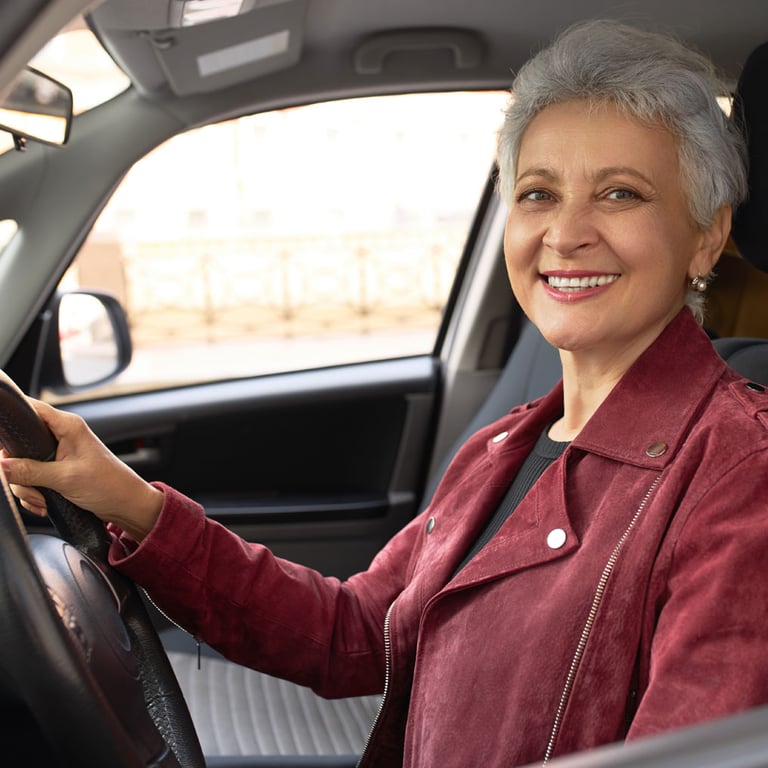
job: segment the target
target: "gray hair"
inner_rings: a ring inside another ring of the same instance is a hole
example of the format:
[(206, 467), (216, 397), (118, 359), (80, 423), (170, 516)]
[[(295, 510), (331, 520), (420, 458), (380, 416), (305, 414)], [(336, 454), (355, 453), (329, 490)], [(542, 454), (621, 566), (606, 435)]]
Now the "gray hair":
[[(498, 139), (499, 190), (504, 200), (511, 203), (514, 188), (518, 155), (522, 137), (531, 120), (545, 107), (571, 100), (608, 101), (639, 121), (664, 125), (676, 139), (682, 184), (693, 220), (702, 228), (710, 226), (716, 211), (724, 205), (736, 206), (745, 199), (747, 192), (747, 154), (743, 136), (733, 121), (728, 119), (716, 99), (729, 92), (709, 59), (671, 37), (607, 20), (583, 22), (569, 28), (525, 64), (514, 79), (512, 93)], [(688, 290), (689, 304), (699, 316), (702, 311), (702, 294)]]

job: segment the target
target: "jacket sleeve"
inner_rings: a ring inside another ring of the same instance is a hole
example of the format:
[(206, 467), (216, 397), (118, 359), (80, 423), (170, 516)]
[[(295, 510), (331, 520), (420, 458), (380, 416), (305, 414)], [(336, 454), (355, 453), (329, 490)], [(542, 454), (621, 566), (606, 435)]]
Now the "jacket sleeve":
[(368, 570), (343, 582), (274, 556), (266, 547), (246, 542), (216, 522), (208, 519), (201, 506), (159, 482), (166, 498), (155, 529), (139, 545), (113, 525), (110, 564), (145, 588), (159, 607), (199, 640), (207, 643), (233, 661), (309, 687), (328, 698), (381, 692), (384, 680), (383, 623), (389, 605), (405, 586), (405, 574), (410, 556), (413, 525), (407, 526), (378, 554)]
[(768, 501), (768, 451), (754, 452), (700, 492), (698, 502), (680, 523), (679, 533), (666, 567), (665, 586), (656, 590), (658, 596), (647, 620), (656, 624), (645, 634), (652, 637), (649, 651), (641, 649), (640, 686), (641, 698), (627, 738), (631, 739), (732, 714), (768, 702)]

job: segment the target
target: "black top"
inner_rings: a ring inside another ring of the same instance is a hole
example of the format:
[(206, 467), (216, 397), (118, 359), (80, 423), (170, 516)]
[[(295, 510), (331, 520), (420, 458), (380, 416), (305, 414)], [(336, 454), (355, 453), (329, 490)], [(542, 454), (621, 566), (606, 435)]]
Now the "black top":
[(454, 576), (463, 569), (466, 565), (492, 538), (517, 507), (526, 494), (547, 468), (562, 455), (569, 443), (565, 442), (555, 442), (548, 437), (549, 426), (541, 435), (515, 477), (498, 507), (479, 536), (455, 571)]

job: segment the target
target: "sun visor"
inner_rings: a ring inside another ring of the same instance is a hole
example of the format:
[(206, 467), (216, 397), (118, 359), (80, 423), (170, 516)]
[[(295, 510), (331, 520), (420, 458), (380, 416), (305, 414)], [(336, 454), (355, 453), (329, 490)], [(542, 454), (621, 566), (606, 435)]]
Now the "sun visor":
[(159, 30), (146, 33), (171, 88), (179, 96), (213, 91), (292, 66), (299, 60), (303, 41), (303, 27), (307, 4), (305, 0), (284, 0), (233, 17), (182, 28)]

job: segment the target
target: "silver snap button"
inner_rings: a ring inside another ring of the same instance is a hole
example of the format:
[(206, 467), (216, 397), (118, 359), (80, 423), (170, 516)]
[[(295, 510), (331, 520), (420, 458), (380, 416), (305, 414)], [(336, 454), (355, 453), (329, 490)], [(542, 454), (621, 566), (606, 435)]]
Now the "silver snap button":
[(435, 519), (434, 517), (430, 517), (427, 522), (426, 525), (426, 533), (429, 534), (434, 530), (435, 524)]
[(657, 441), (650, 445), (646, 450), (646, 455), (652, 458), (658, 457), (664, 454), (668, 447), (666, 443), (661, 441)]
[(567, 537), (566, 531), (560, 528), (552, 529), (547, 536), (547, 544), (550, 549), (559, 549), (565, 544)]
[(509, 434), (508, 431), (504, 431), (492, 437), (492, 442), (494, 443), (498, 443), (502, 441), (507, 438)]

